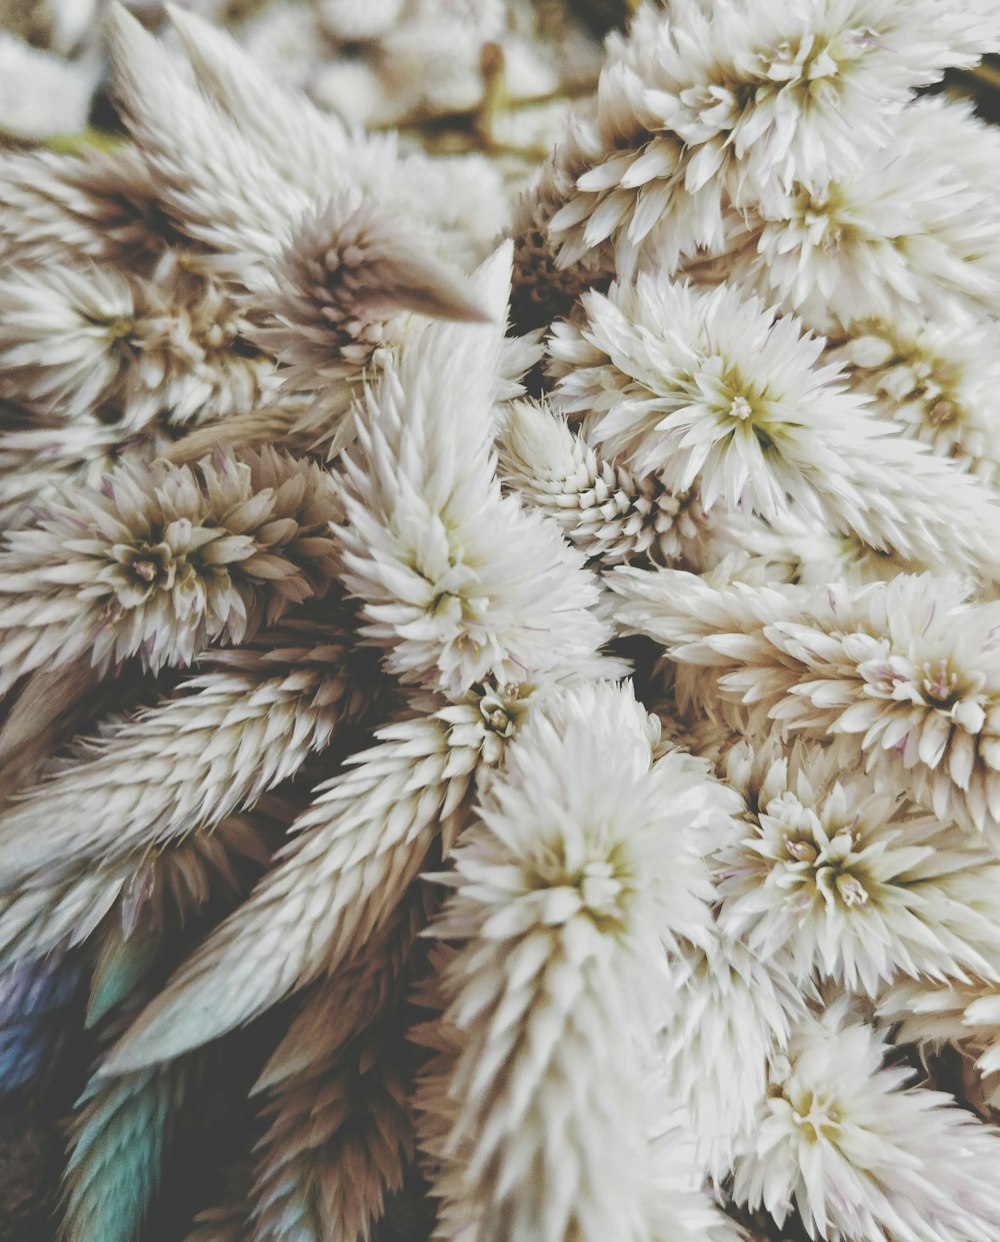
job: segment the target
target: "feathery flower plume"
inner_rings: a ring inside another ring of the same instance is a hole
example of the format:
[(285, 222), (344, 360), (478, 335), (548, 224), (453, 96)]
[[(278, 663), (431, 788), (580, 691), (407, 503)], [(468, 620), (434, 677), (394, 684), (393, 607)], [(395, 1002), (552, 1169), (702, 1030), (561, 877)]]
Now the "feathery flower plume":
[(245, 310), (220, 281), (195, 273), (182, 250), (166, 249), (148, 277), (136, 277), (114, 267), (81, 262), (78, 267), (29, 268), (0, 280), (0, 365), (3, 369), (2, 395), (77, 421), (93, 421), (120, 440), (160, 419), (178, 425), (246, 413), (273, 398), (278, 388), (274, 362), (251, 344), (252, 326)]
[(940, 1052), (945, 1045), (957, 1047), (963, 1058), (965, 1094), (975, 1109), (992, 1121), (1000, 1109), (1000, 988), (995, 981), (973, 978), (966, 981), (935, 984), (919, 980), (903, 980), (884, 992), (878, 1000), (877, 1015), (882, 1023), (895, 1026), (894, 1040), (923, 1046), (922, 1051)]
[[(696, 0), (327, 0), (294, 9), (265, 0), (226, 17), (244, 47), (191, 13), (145, 5), (141, 25), (117, 7), (106, 31), (125, 128), (101, 154), (0, 154), (0, 693), (0, 1088), (45, 1092), (44, 1061), (82, 1024), (118, 1039), (72, 1122), (65, 1242), (134, 1242), (167, 1223), (144, 1219), (153, 1189), (174, 1217), (170, 1134), (221, 1147), (198, 1221), (166, 1228), (200, 1242), (762, 1242), (994, 1242), (999, 1235), (1000, 1001), (999, 459), (992, 443), (1000, 280), (1000, 137), (961, 103), (916, 92), (1000, 43), (998, 0)], [(190, 1052), (220, 1038), (218, 1071), (185, 1086)], [(45, 0), (50, 11), (82, 13), (97, 0)], [(612, 32), (602, 55), (575, 18)], [(570, 116), (532, 189), (526, 177)]]
[[(387, 362), (378, 391), (369, 390), (356, 418), (357, 444), (341, 465), (346, 525), (340, 529), (346, 587), (362, 601), (363, 633), (386, 650), (385, 668), (402, 679), (457, 696), (490, 677), (504, 683), (536, 678), (556, 668), (582, 670), (609, 634), (592, 611), (598, 590), (580, 555), (565, 545), (555, 524), (522, 509), (515, 497), (501, 497), (491, 445), (501, 329), (496, 326), (434, 325), (411, 344), (398, 368)], [(484, 306), (506, 305), (509, 292), (509, 249), (494, 256), (493, 289)]]
[(109, 959), (99, 955), (93, 966), (89, 1009), (94, 1019), (124, 996), (148, 965), (149, 935), (158, 937), (166, 925), (178, 925), (205, 903), (214, 889), (241, 890), (235, 874), (235, 864), (255, 863), (258, 869), (270, 859), (271, 845), (257, 814), (252, 817), (230, 817), (210, 833), (197, 833), (151, 857), (139, 854), (77, 872), (62, 881), (42, 876), (0, 898), (0, 963), (32, 964), (64, 946), (82, 944), (100, 928), (113, 909), (118, 908), (119, 928), (110, 932)]
[[(973, 63), (984, 51), (1000, 46), (1000, 27), (989, 3), (980, 3), (961, 18), (942, 0), (848, 0), (832, 9), (825, 0), (765, 5), (728, 0), (712, 6), (675, 0), (665, 7), (641, 6), (626, 38), (612, 38), (593, 109), (585, 124), (589, 169), (573, 179), (565, 204), (548, 225), (563, 265), (571, 264), (608, 238), (614, 239), (622, 263), (651, 257), (670, 271), (700, 247), (720, 248), (725, 209), (759, 203), (774, 210), (796, 184), (818, 193), (856, 169), (864, 152), (888, 148), (895, 138), (894, 121), (916, 87), (937, 79), (947, 66)], [(567, 157), (559, 147), (550, 160), (558, 168)]]
[(255, 1185), (255, 1205), (249, 1237), (255, 1242), (325, 1242), (330, 1238), (368, 1239), (372, 1225), (383, 1215), (386, 1192), (400, 1190), (413, 1147), (412, 1124), (407, 1108), (401, 1036), (388, 1025), (364, 1032), (332, 1056), (316, 1058), (307, 1070), (282, 1082), (264, 1109), (270, 1123)]
[(715, 272), (725, 271), (727, 279), (755, 291), (783, 311), (798, 314), (811, 328), (828, 333), (849, 329), (862, 320), (918, 313), (935, 314), (943, 294), (981, 313), (994, 312), (1000, 298), (1000, 237), (989, 193), (950, 174), (949, 167), (941, 165), (937, 146), (928, 146), (923, 137), (923, 109), (918, 102), (897, 119), (897, 144), (890, 150), (870, 153), (856, 174), (835, 183), (818, 195), (798, 186), (781, 208), (759, 215), (750, 210), (734, 224), (726, 242), (726, 254), (711, 266)]
[(676, 493), (654, 475), (637, 478), (621, 466), (603, 460), (582, 435), (573, 433), (563, 420), (543, 406), (528, 400), (511, 403), (500, 434), (499, 459), (501, 476), (524, 502), (558, 521), (565, 536), (591, 560), (598, 560), (605, 566), (646, 559), (655, 564), (698, 561), (708, 521), (694, 493)]
[[(656, 1005), (647, 988), (663, 971), (661, 940), (706, 919), (707, 878), (690, 836), (711, 802), (705, 766), (675, 752), (653, 762), (658, 730), (629, 690), (595, 682), (557, 695), (524, 727), (479, 807), (480, 822), (468, 831), (445, 880), (457, 890), (434, 927), (437, 935), (462, 942), (444, 970), (444, 1024), (457, 1030), (450, 1080), (425, 1088), (419, 1100), (434, 1158), (442, 1164), (435, 1180), (445, 1230), (467, 1229), (476, 1242), (525, 1236), (548, 1240), (647, 1237), (651, 1156), (643, 1126), (640, 1060)], [(579, 1064), (600, 1065), (601, 1073), (580, 1078)]]
[(772, 720), (815, 737), (838, 734), (841, 757), (865, 754), (867, 766), (893, 792), (911, 797), (941, 820), (995, 836), (1000, 824), (1000, 661), (997, 657), (998, 602), (967, 602), (967, 585), (953, 579), (903, 575), (854, 590), (842, 582), (821, 589), (786, 586), (754, 587), (739, 583), (718, 589), (680, 570), (641, 571), (619, 567), (607, 577), (610, 587), (625, 598), (616, 613), (624, 627), (666, 643), (670, 659), (697, 672), (677, 682), (679, 701), (693, 706), (708, 677), (722, 700), (750, 707), (755, 728)]
[(351, 617), (333, 598), (317, 606), (307, 617), (288, 621), (241, 648), (207, 654), (210, 670), (180, 682), (171, 695), (93, 739), (76, 761), (67, 762), (0, 814), (0, 891), (83, 880), (86, 864), (109, 865), (179, 841), (194, 830), (211, 829), (234, 811), (252, 806), (262, 794), (295, 775), (310, 754), (324, 750), (339, 727), (355, 725), (390, 699), (369, 653), (355, 650)]
[[(274, 255), (280, 250), (285, 229), (312, 205), (309, 191), (278, 173), (251, 134), (239, 126), (218, 102), (191, 82), (190, 71), (119, 5), (110, 10), (109, 37), (121, 113), (156, 185), (158, 198), (173, 227), (212, 250), (257, 256)], [(338, 127), (333, 121), (329, 130), (335, 150)], [(295, 113), (289, 115), (289, 133), (294, 133)], [(231, 55), (245, 59), (232, 44)]]
[(344, 772), (316, 790), (314, 801), (292, 826), (292, 839), (251, 895), (190, 958), (112, 1052), (103, 1072), (115, 1074), (172, 1057), (245, 1023), (293, 991), (335, 970), (380, 930), (420, 870), (434, 840), (440, 838), (448, 849), (468, 815), (466, 797), (473, 783), (488, 725), (475, 703), (464, 707), (465, 727), (450, 723), (458, 708), (412, 714), (376, 731), (377, 745), (352, 757)]
[(662, 1076), (664, 1097), (684, 1104), (683, 1134), (696, 1142), (696, 1163), (721, 1181), (731, 1167), (735, 1142), (751, 1127), (758, 1103), (766, 1093), (768, 1059), (785, 1049), (791, 1022), (803, 1013), (806, 992), (789, 974), (783, 961), (769, 961), (754, 954), (739, 940), (711, 928), (694, 930), (694, 941), (681, 940), (671, 960), (666, 1017), (658, 1033), (655, 1065)]
[(73, 157), (40, 150), (22, 153), (4, 151), (0, 156), (0, 258), (19, 266), (40, 263), (53, 263), (70, 255), (103, 263), (132, 263), (159, 255), (171, 233), (156, 204), (156, 189), (141, 155), (133, 147), (121, 146), (109, 152), (90, 150)]
[(811, 1238), (842, 1238), (847, 1242), (939, 1242), (940, 1238), (987, 1239), (1000, 1230), (1000, 1201), (994, 1189), (1000, 1157), (1000, 1141), (995, 1132), (961, 1109), (944, 1093), (904, 1085), (913, 1073), (907, 1068), (882, 1065), (888, 1048), (874, 1030), (854, 1017), (849, 997), (834, 1000), (821, 1015), (803, 1017), (792, 1032), (786, 1056), (772, 1062), (770, 1096), (760, 1104), (756, 1127), (735, 1167), (734, 1197), (754, 1209), (763, 1204), (781, 1226), (794, 1203)]
[(211, 900), (215, 911), (233, 907), (244, 896), (251, 883), (266, 868), (273, 852), (273, 832), (267, 816), (257, 811), (251, 816), (227, 818), (212, 834), (196, 833), (135, 867), (116, 904), (116, 916), (104, 923), (92, 970), (86, 1018), (87, 1027), (92, 1027), (129, 995), (156, 964), (169, 937), (203, 914)]
[(479, 321), (485, 318), (461, 273), (425, 252), (425, 243), (399, 221), (377, 211), (369, 200), (358, 203), (352, 197), (341, 197), (297, 223), (292, 242), (268, 272), (276, 290), (264, 297), (279, 326), (258, 328), (252, 338), (273, 352), (287, 368), (282, 377), (286, 385), (313, 387), (325, 379), (358, 378), (373, 352), (401, 334), (391, 321), (401, 311), (418, 312), (438, 319)]
[(995, 483), (1000, 468), (1000, 451), (995, 444), (997, 424), (992, 401), (1000, 381), (1000, 339), (993, 321), (982, 322), (962, 307), (945, 302), (937, 306), (934, 317), (872, 322), (855, 326), (856, 335), (830, 351), (830, 358), (845, 365), (853, 387), (874, 397), (879, 414), (899, 425), (905, 434), (930, 446), (937, 455), (958, 460), (968, 470)]
[[(584, 294), (585, 324), (558, 324), (549, 345), (557, 408), (586, 415), (586, 435), (595, 444), (642, 475), (655, 473), (675, 492), (695, 488), (706, 511), (721, 502), (730, 510), (747, 509), (768, 518), (787, 513), (791, 504), (880, 549), (891, 548), (934, 569), (959, 564), (990, 577), (997, 563), (993, 531), (1000, 530), (1000, 509), (994, 495), (918, 445), (891, 434), (890, 426), (867, 410), (865, 397), (847, 390), (838, 367), (820, 364), (824, 341), (804, 335), (796, 319), (778, 317), (761, 302), (725, 285), (709, 291), (641, 273), (634, 284), (614, 285), (608, 294)], [(946, 500), (954, 521), (939, 532), (930, 517)]]
[(395, 1032), (401, 1023), (399, 1004), (408, 961), (419, 932), (426, 922), (430, 897), (419, 880), (404, 898), (384, 930), (335, 973), (317, 983), (257, 1081), (254, 1092), (266, 1091), (268, 1131), (260, 1143), (255, 1184), (255, 1242), (288, 1238), (297, 1242), (322, 1242), (329, 1237), (368, 1238), (371, 1223), (382, 1216), (386, 1191), (399, 1190), (412, 1153), (412, 1125), (403, 1103), (404, 1051)]
[(48, 957), (5, 970), (0, 975), (0, 1096), (35, 1081), (56, 1064), (62, 1046), (72, 1037), (73, 1029), (67, 1011), (78, 996), (84, 966), (78, 955), (55, 952)]
[(862, 770), (846, 767), (836, 748), (798, 742), (792, 748), (765, 747), (756, 755), (743, 746), (729, 752), (726, 777), (746, 798), (744, 834), (719, 851), (719, 924), (724, 934), (745, 945), (762, 961), (774, 962), (800, 984), (818, 973), (850, 991), (862, 991), (873, 998), (899, 974), (937, 979), (966, 978), (969, 970), (991, 978), (1000, 968), (1000, 909), (989, 900), (994, 876), (1000, 881), (1000, 861), (986, 849), (971, 848), (965, 835), (893, 793), (878, 793)]
[(279, 617), (288, 606), (324, 594), (338, 561), (329, 526), (340, 514), (332, 479), (321, 467), (266, 447), (240, 453), (220, 451), (193, 469), (158, 464), (145, 470), (124, 464), (109, 474), (98, 493), (65, 489), (29, 529), (9, 532), (0, 554), (0, 693), (31, 669), (65, 663), (92, 648), (93, 663), (103, 669), (136, 653), (153, 672), (166, 664), (188, 664), (209, 641), (238, 642)]

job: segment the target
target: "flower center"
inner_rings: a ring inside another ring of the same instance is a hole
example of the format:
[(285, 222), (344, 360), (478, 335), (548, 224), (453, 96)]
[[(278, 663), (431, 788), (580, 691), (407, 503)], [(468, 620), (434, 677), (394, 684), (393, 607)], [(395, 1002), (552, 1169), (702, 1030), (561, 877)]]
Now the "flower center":
[(930, 701), (935, 706), (949, 706), (957, 700), (958, 674), (951, 670), (948, 660), (942, 659), (935, 662), (925, 661), (920, 668), (922, 676), (922, 688), (925, 699)]
[(142, 581), (147, 583), (151, 582), (157, 577), (160, 567), (152, 561), (143, 559), (134, 561), (131, 566), (131, 572)]

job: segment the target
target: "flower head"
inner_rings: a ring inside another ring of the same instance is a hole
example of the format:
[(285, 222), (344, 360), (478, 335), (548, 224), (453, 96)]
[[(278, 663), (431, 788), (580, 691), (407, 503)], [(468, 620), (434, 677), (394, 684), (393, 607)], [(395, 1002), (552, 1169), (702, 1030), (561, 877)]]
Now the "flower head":
[(747, 797), (746, 820), (752, 831), (719, 851), (720, 927), (764, 960), (776, 959), (803, 983), (815, 974), (874, 997), (882, 985), (898, 975), (964, 978), (966, 969), (994, 973), (1000, 949), (994, 914), (984, 903), (968, 901), (978, 879), (1000, 871), (990, 852), (971, 849), (962, 835), (893, 794), (878, 793), (863, 772), (845, 770), (835, 750), (798, 743), (787, 756), (765, 747), (748, 770), (748, 757), (731, 751), (728, 772)]
[(137, 654), (154, 670), (167, 663), (187, 663), (210, 641), (240, 641), (292, 604), (322, 593), (331, 581), (337, 555), (328, 524), (340, 514), (331, 477), (319, 467), (268, 448), (236, 454), (220, 451), (197, 467), (120, 465), (106, 477), (100, 491), (64, 488), (31, 528), (10, 533), (0, 558), (5, 574), (0, 592), (0, 625), (5, 687), (27, 670), (49, 662), (62, 663), (90, 649), (95, 664), (118, 662)]
[(997, 1136), (940, 1092), (903, 1087), (913, 1071), (881, 1066), (888, 1049), (880, 1037), (854, 1015), (849, 997), (833, 1001), (819, 1017), (805, 1016), (793, 1030), (786, 1055), (772, 1061), (769, 1096), (760, 1103), (755, 1126), (736, 1165), (734, 1195), (753, 1209), (763, 1204), (781, 1225), (794, 1203), (811, 1238), (841, 1238), (855, 1242), (931, 1242), (944, 1237), (987, 1238), (1000, 1227), (1000, 1204), (993, 1189), (1000, 1152)]

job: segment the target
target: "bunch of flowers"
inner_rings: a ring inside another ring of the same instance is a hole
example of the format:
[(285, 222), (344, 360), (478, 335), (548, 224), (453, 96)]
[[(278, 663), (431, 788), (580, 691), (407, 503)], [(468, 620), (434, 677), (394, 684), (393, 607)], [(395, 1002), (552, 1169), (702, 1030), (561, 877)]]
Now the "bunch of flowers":
[[(92, 1061), (70, 1120), (60, 1211), (65, 1242), (422, 1242), (994, 1242), (1000, 1227), (1000, 493), (1000, 138), (964, 104), (920, 89), (1000, 48), (1000, 7), (987, 0), (663, 0), (608, 37), (596, 94), (576, 107), (530, 188), (511, 202), (501, 158), (433, 156), (386, 134), (353, 130), (265, 72), (228, 37), (193, 15), (173, 11), (171, 46), (116, 9), (109, 30), (126, 141), (106, 152), (6, 154), (0, 172), (0, 1089), (23, 1093), (67, 1043)], [(380, 39), (430, 17), (505, 25), (504, 5), (338, 3), (324, 19)]]

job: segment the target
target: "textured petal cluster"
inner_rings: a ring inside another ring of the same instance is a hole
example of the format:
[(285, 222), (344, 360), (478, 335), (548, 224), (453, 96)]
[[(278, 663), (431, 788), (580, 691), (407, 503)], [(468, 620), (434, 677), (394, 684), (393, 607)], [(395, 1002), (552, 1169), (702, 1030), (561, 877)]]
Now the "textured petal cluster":
[[(1000, 960), (997, 913), (989, 904), (990, 876), (1000, 876), (997, 857), (988, 851), (970, 849), (964, 835), (892, 793), (877, 793), (862, 771), (846, 769), (835, 748), (801, 744), (777, 758), (773, 745), (756, 757), (733, 750), (728, 755), (729, 780), (745, 793), (750, 833), (717, 853), (721, 874), (719, 923), (724, 933), (747, 945), (762, 961), (777, 961), (800, 983), (817, 974), (848, 990), (878, 997), (881, 985), (904, 973), (914, 977), (963, 978), (969, 969), (992, 977)], [(984, 898), (973, 898), (981, 884)]]
[[(632, 263), (649, 252), (670, 269), (699, 248), (720, 248), (727, 209), (758, 206), (768, 213), (780, 211), (795, 186), (818, 195), (856, 169), (865, 151), (887, 149), (895, 139), (893, 121), (916, 87), (936, 79), (947, 66), (968, 64), (1000, 41), (996, 13), (987, 2), (975, 5), (960, 17), (943, 0), (846, 0), (831, 7), (825, 0), (763, 6), (732, 0), (707, 6), (697, 0), (681, 0), (661, 11), (652, 5), (639, 10), (627, 39), (614, 40), (582, 143), (589, 169), (575, 177), (567, 202), (549, 224), (563, 264), (568, 264), (612, 236)], [(570, 164), (576, 151), (558, 149), (552, 158), (557, 165)]]
[(693, 492), (675, 492), (656, 475), (637, 477), (624, 467), (602, 459), (583, 434), (575, 434), (559, 416), (530, 401), (513, 402), (501, 432), (499, 448), (501, 474), (522, 500), (558, 521), (565, 535), (592, 560), (598, 560), (605, 566), (644, 560), (666, 565), (694, 556), (698, 538), (706, 535), (710, 522)]
[(0, 365), (4, 372), (0, 395), (25, 397), (38, 408), (76, 421), (94, 418), (119, 440), (161, 416), (174, 425), (248, 412), (277, 392), (274, 361), (251, 344), (251, 319), (222, 283), (190, 270), (183, 252), (167, 250), (148, 278), (132, 278), (90, 262), (77, 269), (28, 269), (0, 281)]
[[(326, 0), (310, 5), (221, 5), (244, 47), (191, 12), (144, 4), (141, 24), (116, 4), (89, 49), (109, 45), (122, 128), (106, 152), (0, 151), (0, 1092), (65, 1111), (64, 1083), (90, 1078), (70, 1120), (61, 1212), (71, 1242), (645, 1242), (995, 1242), (1000, 1235), (1000, 430), (1000, 135), (950, 92), (982, 52), (1000, 51), (998, 0)], [(80, 15), (92, 0), (0, 3), (0, 25), (31, 10)], [(952, 69), (943, 93), (918, 93)]]
[(9, 533), (0, 554), (0, 686), (6, 691), (20, 675), (46, 664), (60, 664), (90, 650), (95, 664), (109, 665), (136, 655), (153, 671), (165, 664), (187, 664), (211, 639), (237, 643), (293, 605), (325, 593), (338, 559), (329, 526), (340, 514), (332, 478), (321, 467), (291, 458), (277, 449), (220, 453), (192, 468), (163, 466), (144, 469), (121, 466), (107, 476), (100, 491), (65, 490), (30, 529)]
[[(348, 523), (340, 531), (347, 587), (361, 599), (366, 634), (387, 650), (385, 667), (406, 681), (458, 695), (490, 676), (502, 683), (535, 679), (553, 670), (583, 667), (610, 634), (593, 612), (598, 590), (580, 555), (564, 544), (556, 525), (500, 491), (491, 444), (493, 402), (497, 380), (475, 355), (484, 348), (499, 362), (499, 338), (495, 328), (457, 329), (434, 325), (409, 347), (399, 368), (387, 364), (380, 388), (369, 393), (356, 418), (357, 447), (345, 458), (343, 500)], [(468, 383), (476, 367), (487, 374), (488, 387)]]
[(864, 757), (866, 766), (895, 794), (909, 794), (940, 820), (994, 835), (1000, 823), (1000, 794), (998, 612), (996, 601), (967, 602), (967, 587), (957, 580), (903, 575), (856, 590), (836, 583), (827, 588), (729, 586), (717, 589), (679, 570), (648, 571), (617, 569), (612, 586), (626, 599), (617, 612), (625, 626), (664, 641), (673, 659), (693, 670), (681, 693), (694, 697), (708, 676), (724, 702), (748, 704), (758, 722), (774, 721), (820, 738), (835, 733), (840, 756)]
[(276, 289), (269, 299), (270, 308), (282, 326), (258, 329), (255, 337), (289, 367), (282, 379), (315, 388), (318, 377), (357, 374), (375, 351), (400, 335), (402, 328), (386, 321), (401, 311), (415, 311), (446, 319), (476, 320), (484, 317), (460, 273), (452, 271), (445, 263), (422, 253), (421, 239), (391, 218), (383, 218), (366, 202), (357, 205), (346, 196), (298, 224), (294, 239), (269, 276)]
[[(476, 1240), (531, 1236), (547, 1241), (574, 1236), (649, 1237), (648, 1180), (651, 1157), (641, 1100), (643, 1027), (650, 1028), (640, 978), (663, 972), (659, 941), (707, 919), (708, 875), (693, 849), (707, 775), (705, 766), (674, 752), (654, 761), (655, 731), (630, 692), (600, 683), (555, 697), (523, 729), (455, 857), (455, 871), (446, 879), (456, 889), (436, 927), (437, 934), (462, 941), (443, 978), (444, 1021), (457, 1031), (447, 1083), (428, 1082), (420, 1100), (433, 1135), (444, 1121), (448, 1134), (434, 1143), (447, 1221), (465, 1221)], [(580, 1083), (576, 1070), (582, 1058), (602, 1071)], [(565, 1133), (580, 1135), (571, 1148), (562, 1144)]]
[[(989, 1190), (1000, 1151), (992, 1130), (956, 1106), (943, 1093), (915, 1087), (903, 1088), (913, 1071), (881, 1064), (888, 1050), (882, 1038), (853, 1013), (849, 999), (835, 1000), (822, 1015), (804, 1017), (792, 1032), (786, 1056), (772, 1064), (770, 1095), (762, 1105), (754, 1138), (736, 1164), (734, 1194), (753, 1208), (763, 1205), (782, 1224), (794, 1202), (810, 1237), (928, 1242), (944, 1237), (987, 1238), (1000, 1227), (997, 1202)], [(943, 1178), (937, 1176), (941, 1160), (948, 1166)]]
[[(849, 391), (837, 366), (821, 363), (823, 341), (803, 333), (796, 319), (780, 317), (756, 299), (724, 285), (709, 291), (641, 272), (634, 283), (613, 286), (607, 295), (588, 291), (580, 300), (587, 314), (584, 324), (557, 324), (549, 348), (557, 404), (571, 414), (584, 415), (586, 434), (612, 458), (620, 458), (641, 475), (655, 474), (674, 492), (694, 491), (706, 511), (718, 505), (771, 518), (795, 511), (811, 513), (843, 533), (853, 533), (877, 549), (894, 549), (905, 557), (936, 565), (945, 544), (958, 562), (991, 576), (995, 571), (994, 531), (1000, 530), (1000, 511), (994, 495), (915, 443), (891, 434), (891, 428), (866, 407), (865, 395)], [(930, 510), (946, 499), (961, 537), (952, 540), (948, 531), (927, 531)], [(892, 484), (895, 472), (922, 476), (921, 492)]]

